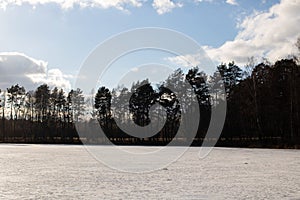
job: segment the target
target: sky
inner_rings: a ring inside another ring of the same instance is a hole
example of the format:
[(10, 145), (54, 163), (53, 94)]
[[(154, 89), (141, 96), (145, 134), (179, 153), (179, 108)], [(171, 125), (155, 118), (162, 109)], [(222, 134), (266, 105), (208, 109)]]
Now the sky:
[[(90, 53), (100, 44), (112, 36), (131, 29), (147, 27), (157, 27), (171, 29), (182, 33), (195, 40), (206, 52), (216, 65), (222, 62), (234, 61), (242, 67), (246, 64), (249, 58), (253, 56), (259, 61), (263, 56), (272, 62), (296, 53), (295, 43), (300, 34), (300, 0), (150, 0), (87, 0), (83, 1), (77, 0), (0, 0), (0, 86), (2, 90), (13, 84), (18, 83), (31, 90), (38, 85), (43, 83), (68, 89), (74, 87), (74, 82), (82, 64)], [(115, 83), (116, 75), (120, 76), (127, 71), (135, 71), (137, 65), (142, 63), (133, 61), (142, 56), (138, 52), (135, 56), (111, 70), (108, 70), (101, 83), (109, 87)], [(171, 65), (175, 67), (188, 67), (177, 57), (163, 53), (159, 56), (152, 56), (155, 62)], [(198, 65), (197, 55), (182, 55), (194, 66)]]

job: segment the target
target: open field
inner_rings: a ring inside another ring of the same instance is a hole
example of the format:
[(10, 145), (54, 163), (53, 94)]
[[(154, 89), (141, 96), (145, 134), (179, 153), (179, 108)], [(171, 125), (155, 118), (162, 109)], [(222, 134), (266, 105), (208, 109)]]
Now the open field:
[[(149, 173), (136, 174), (120, 172), (111, 169), (97, 161), (81, 146), (53, 145), (22, 145), (2, 144), (0, 148), (0, 199), (118, 199), (137, 199), (152, 198), (175, 199), (281, 199), (300, 199), (300, 155), (299, 150), (244, 149), (226, 148), (215, 148), (205, 159), (201, 160), (196, 156), (200, 148), (190, 148), (178, 161), (173, 163), (163, 170), (159, 170)], [(150, 147), (133, 147), (138, 150)]]

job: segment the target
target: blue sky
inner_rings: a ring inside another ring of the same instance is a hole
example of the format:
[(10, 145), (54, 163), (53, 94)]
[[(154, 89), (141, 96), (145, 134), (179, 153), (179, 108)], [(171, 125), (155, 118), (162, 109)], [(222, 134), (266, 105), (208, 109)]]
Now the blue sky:
[[(75, 75), (84, 60), (93, 49), (100, 43), (111, 36), (130, 29), (145, 27), (158, 27), (174, 29), (191, 37), (207, 49), (209, 53), (217, 62), (233, 60), (237, 57), (237, 63), (240, 58), (235, 55), (224, 57), (218, 55), (225, 49), (232, 48), (230, 42), (236, 44), (238, 38), (242, 38), (245, 42), (249, 37), (256, 38), (242, 32), (250, 28), (252, 22), (261, 26), (263, 17), (259, 15), (283, 12), (279, 7), (276, 11), (276, 6), (289, 7), (288, 2), (292, 2), (296, 5), (300, 5), (299, 1), (259, 0), (201, 0), (172, 1), (168, 0), (158, 1), (156, 6), (153, 0), (143, 1), (136, 0), (130, 1), (112, 1), (108, 0), (98, 5), (92, 5), (93, 0), (88, 0), (89, 5), (82, 6), (75, 0), (47, 0), (48, 3), (39, 4), (37, 0), (27, 0), (17, 5), (7, 0), (0, 0), (0, 31), (0, 52), (19, 52), (31, 58), (47, 62), (47, 70), (57, 68), (64, 74)], [(292, 40), (296, 38), (298, 29), (288, 35)], [(268, 55), (268, 50), (258, 51), (262, 53)], [(299, 22), (299, 13), (296, 17), (295, 23)]]

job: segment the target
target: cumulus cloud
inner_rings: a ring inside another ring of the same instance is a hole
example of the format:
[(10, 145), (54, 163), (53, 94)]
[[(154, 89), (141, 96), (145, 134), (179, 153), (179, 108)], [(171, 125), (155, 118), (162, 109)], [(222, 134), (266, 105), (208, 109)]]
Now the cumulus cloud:
[(38, 5), (48, 4), (49, 3), (54, 3), (59, 4), (61, 8), (66, 10), (69, 9), (73, 8), (74, 6), (78, 6), (82, 8), (89, 7), (97, 7), (105, 9), (110, 8), (115, 8), (121, 10), (126, 10), (125, 6), (129, 6), (138, 7), (142, 6), (142, 0), (83, 0), (85, 1), (79, 0), (12, 0), (0, 0), (0, 8), (4, 9), (4, 10), (8, 7), (6, 6), (15, 5), (20, 6), (24, 4), (26, 4), (30, 5), (34, 8)]
[(297, 52), (294, 44), (300, 35), (300, 17), (299, 12), (300, 8), (300, 4), (299, 0), (283, 0), (279, 3), (274, 5), (268, 10), (264, 12), (258, 12), (256, 11), (252, 14), (244, 19), (238, 26), (240, 30), (234, 40), (225, 42), (223, 45), (217, 48), (207, 46), (203, 47), (211, 58), (220, 62), (227, 62), (233, 60), (238, 63), (243, 64), (247, 63), (249, 57), (261, 58), (264, 57), (271, 61), (275, 61), (279, 59), (284, 58)]
[(152, 4), (153, 7), (159, 15), (160, 15), (170, 12), (175, 8), (177, 7), (181, 7), (184, 5), (181, 3), (174, 3), (173, 1), (169, 0), (154, 0)]
[(226, 0), (226, 3), (232, 5), (237, 5), (239, 4), (235, 1), (237, 0)]
[(34, 89), (41, 84), (45, 83), (52, 87), (56, 86), (62, 88), (66, 89), (70, 89), (71, 87), (70, 81), (66, 78), (69, 78), (63, 74), (59, 69), (47, 69), (48, 63), (44, 61), (35, 59), (21, 53), (10, 52), (8, 53), (0, 53), (0, 89), (6, 89), (12, 85), (17, 84), (24, 86), (28, 90)]

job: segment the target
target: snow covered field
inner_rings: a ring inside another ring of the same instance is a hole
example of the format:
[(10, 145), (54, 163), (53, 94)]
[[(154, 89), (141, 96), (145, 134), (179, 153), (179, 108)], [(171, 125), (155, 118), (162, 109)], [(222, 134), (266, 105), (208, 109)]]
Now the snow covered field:
[[(300, 150), (243, 149), (227, 148), (215, 148), (205, 159), (200, 160), (197, 155), (200, 148), (191, 148), (181, 158), (164, 169), (152, 172), (137, 174), (120, 172), (111, 169), (97, 161), (81, 146), (51, 145), (18, 145), (2, 144), (0, 148), (0, 199), (247, 199), (300, 199)], [(138, 149), (150, 147), (134, 147)]]

